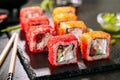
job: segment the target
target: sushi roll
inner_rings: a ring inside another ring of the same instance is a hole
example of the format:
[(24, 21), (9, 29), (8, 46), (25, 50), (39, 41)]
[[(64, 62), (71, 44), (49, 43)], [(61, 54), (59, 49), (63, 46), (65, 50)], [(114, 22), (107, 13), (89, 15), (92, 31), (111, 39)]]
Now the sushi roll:
[(49, 23), (49, 19), (46, 15), (42, 15), (44, 16), (34, 17), (27, 19), (26, 20), (24, 23), (24, 27), (25, 25), (24, 29), (26, 33), (29, 32), (29, 28), (32, 26), (43, 25), (41, 24), (49, 25), (50, 21)]
[(109, 58), (110, 54), (110, 42), (111, 38), (110, 34), (107, 33), (102, 31), (95, 31), (91, 32), (85, 33), (81, 36), (80, 40), (81, 42), (81, 48), (82, 58), (88, 61), (92, 61), (96, 60), (105, 59)]
[(54, 16), (62, 13), (63, 15), (63, 13), (76, 14), (76, 8), (72, 6), (65, 6), (61, 7), (56, 7), (53, 11), (53, 15), (52, 13), (53, 17), (54, 17)]
[(25, 18), (29, 18), (35, 16), (40, 16), (44, 15), (44, 13), (43, 9), (38, 6), (30, 6), (32, 7), (27, 7), (21, 8), (20, 13), (20, 19)]
[(60, 23), (59, 32), (60, 35), (71, 33), (72, 33), (77, 37), (79, 42), (80, 42), (80, 39), (79, 39), (82, 34), (86, 32), (86, 26), (84, 22), (82, 21), (66, 21), (68, 22), (64, 22)]
[(75, 14), (71, 14), (65, 13), (64, 14), (60, 14), (53, 17), (53, 20), (54, 26), (58, 34), (59, 34), (59, 27), (61, 22), (72, 21), (73, 21), (77, 20), (77, 16)]
[(47, 46), (48, 38), (49, 38), (54, 35), (55, 35), (55, 30), (49, 25), (39, 25), (35, 26), (31, 26), (29, 31), (30, 32), (25, 35), (27, 35), (26, 38), (27, 43), (30, 51), (33, 52), (39, 52), (40, 53), (48, 50)]
[(32, 6), (28, 7), (25, 7), (20, 10), (20, 17), (24, 17), (22, 16), (27, 17), (34, 16), (31, 14), (35, 13), (37, 14), (38, 13), (39, 15), (43, 15), (44, 13), (43, 9), (38, 6)]
[(48, 39), (48, 48), (49, 54), (48, 55), (48, 59), (51, 65), (56, 66), (61, 66), (67, 64), (77, 63), (78, 61), (78, 42), (76, 37), (72, 34), (65, 34), (67, 35), (62, 35), (54, 36)]
[(24, 31), (25, 25), (24, 25), (26, 20), (33, 17), (38, 17), (44, 15), (44, 13), (42, 9), (40, 7), (36, 6), (33, 6), (29, 7), (25, 7), (20, 10), (20, 22), (22, 30)]

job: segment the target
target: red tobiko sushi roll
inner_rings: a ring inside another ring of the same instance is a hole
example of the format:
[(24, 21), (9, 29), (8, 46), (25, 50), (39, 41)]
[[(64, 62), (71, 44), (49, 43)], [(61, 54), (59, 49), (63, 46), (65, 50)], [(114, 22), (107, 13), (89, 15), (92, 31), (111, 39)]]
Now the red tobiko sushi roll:
[(51, 65), (52, 64), (54, 66), (61, 66), (66, 64), (77, 63), (78, 61), (78, 41), (76, 37), (72, 34), (66, 34), (64, 35), (54, 36), (48, 39), (48, 48), (49, 54), (48, 55), (48, 59)]
[(49, 18), (45, 15), (42, 16), (32, 17), (28, 19), (27, 18), (25, 22), (24, 23), (24, 27), (25, 25), (24, 29), (26, 33), (29, 32), (29, 28), (32, 26), (42, 25), (43, 24), (48, 25), (49, 23)]
[(24, 31), (24, 28), (27, 26), (24, 25), (26, 21), (26, 18), (28, 20), (30, 18), (34, 17), (38, 17), (44, 15), (44, 13), (42, 9), (38, 6), (30, 6), (32, 7), (27, 7), (21, 8), (20, 13), (20, 22), (22, 30)]
[(27, 17), (28, 17), (28, 18), (35, 15), (31, 15), (34, 13), (38, 13), (39, 15), (43, 15), (44, 13), (43, 9), (38, 6), (28, 6), (30, 7), (25, 7), (21, 8), (20, 13), (20, 17), (24, 17), (22, 16)]
[(94, 31), (92, 32), (88, 32), (83, 34), (80, 39), (81, 43), (81, 48), (82, 58), (88, 61), (92, 61), (96, 60), (105, 59), (109, 58), (110, 52), (110, 41), (111, 37), (110, 34), (102, 31)]
[(29, 50), (32, 52), (40, 52), (47, 51), (47, 46), (48, 38), (49, 38), (54, 35), (56, 34), (54, 29), (49, 25), (39, 25), (37, 26), (31, 26), (29, 31), (26, 35), (27, 42), (29, 47)]

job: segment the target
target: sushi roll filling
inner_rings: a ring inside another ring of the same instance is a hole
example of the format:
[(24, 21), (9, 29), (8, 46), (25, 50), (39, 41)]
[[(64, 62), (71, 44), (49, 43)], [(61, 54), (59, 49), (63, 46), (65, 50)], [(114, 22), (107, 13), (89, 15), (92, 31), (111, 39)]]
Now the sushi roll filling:
[(77, 37), (79, 42), (81, 41), (79, 39), (82, 34), (82, 32), (81, 28), (75, 27), (73, 28), (67, 28), (66, 31), (68, 33), (72, 33)]
[(27, 12), (29, 13), (25, 16), (27, 18), (38, 17), (40, 16), (40, 13), (36, 12), (32, 13)]
[(74, 59), (74, 51), (75, 45), (74, 44), (70, 44), (68, 45), (59, 45), (58, 48), (58, 52), (56, 53), (58, 53), (57, 57), (57, 61), (58, 63), (67, 62), (70, 60)]
[(48, 38), (52, 36), (52, 34), (48, 33), (44, 33), (46, 34), (38, 34), (36, 37), (36, 48), (39, 49), (43, 48), (47, 48), (47, 46)]
[(91, 41), (90, 51), (89, 55), (92, 57), (94, 57), (100, 55), (106, 55), (107, 53), (107, 39), (105, 38), (97, 38)]

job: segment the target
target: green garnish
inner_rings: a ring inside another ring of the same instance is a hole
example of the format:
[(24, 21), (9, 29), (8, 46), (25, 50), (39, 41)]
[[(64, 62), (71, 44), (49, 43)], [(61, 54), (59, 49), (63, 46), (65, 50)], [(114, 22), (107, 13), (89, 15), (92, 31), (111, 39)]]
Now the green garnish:
[(20, 28), (19, 24), (18, 26), (14, 26), (10, 27), (0, 30), (0, 32), (7, 32), (18, 29), (19, 28)]
[(109, 44), (114, 45), (118, 42), (116, 41), (119, 41), (120, 37), (120, 34), (111, 34), (112, 40), (111, 38), (111, 43)]
[(117, 43), (117, 39), (112, 39), (110, 44), (113, 45), (115, 45)]
[(87, 30), (87, 32), (92, 32), (93, 30), (93, 29), (88, 27)]
[(120, 39), (120, 34), (112, 34), (112, 38), (115, 39)]
[(107, 13), (103, 14), (103, 23), (101, 23), (102, 28), (107, 31), (112, 32), (116, 32), (120, 30), (120, 25), (116, 25), (118, 24), (118, 20), (115, 13)]
[(115, 13), (107, 13), (103, 15), (103, 18), (105, 23), (116, 24), (117, 23), (117, 19)]
[(44, 10), (46, 10), (44, 11), (48, 10), (52, 11), (53, 10), (53, 6), (54, 0), (43, 0), (40, 4), (36, 4), (39, 6)]

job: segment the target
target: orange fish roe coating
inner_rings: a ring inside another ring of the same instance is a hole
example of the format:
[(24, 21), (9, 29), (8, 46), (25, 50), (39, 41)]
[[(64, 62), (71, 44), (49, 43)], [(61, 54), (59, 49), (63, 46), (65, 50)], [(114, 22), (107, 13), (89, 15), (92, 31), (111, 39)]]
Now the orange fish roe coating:
[(60, 14), (53, 17), (53, 20), (54, 26), (58, 33), (59, 26), (61, 22), (72, 21), (77, 20), (77, 16), (74, 14), (70, 14), (66, 13), (64, 14)]
[(59, 33), (60, 34), (66, 34), (67, 32), (66, 33), (67, 29), (68, 28), (80, 28), (82, 31), (82, 33), (86, 32), (87, 27), (86, 26), (84, 22), (82, 21), (66, 21), (68, 22), (63, 22), (60, 24)]
[[(110, 42), (111, 38), (110, 34), (102, 31), (91, 31), (93, 32), (88, 32), (83, 34), (80, 39), (81, 43), (80, 49), (81, 47), (82, 58), (88, 61), (92, 61), (96, 60), (105, 59), (109, 58), (110, 52)], [(104, 47), (105, 51), (104, 49), (105, 53), (104, 55), (102, 52), (102, 55), (100, 51), (100, 54), (92, 56), (89, 55), (95, 53), (96, 54), (98, 50), (103, 50)], [(102, 44), (102, 39), (104, 41)], [(93, 46), (94, 43), (96, 46)], [(100, 46), (101, 44), (102, 46), (102, 47)], [(99, 48), (101, 47), (102, 49)]]
[(53, 10), (53, 15), (52, 13), (53, 17), (54, 17), (54, 16), (62, 13), (66, 13), (75, 14), (76, 12), (76, 8), (72, 6), (64, 6), (62, 7), (58, 7)]

